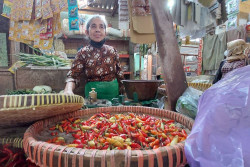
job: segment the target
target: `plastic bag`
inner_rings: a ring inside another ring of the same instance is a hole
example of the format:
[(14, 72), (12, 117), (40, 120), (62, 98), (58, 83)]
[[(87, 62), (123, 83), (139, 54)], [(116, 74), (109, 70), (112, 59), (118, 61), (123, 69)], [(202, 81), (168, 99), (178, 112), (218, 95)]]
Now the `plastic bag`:
[(197, 113), (197, 109), (198, 103), (199, 98), (203, 92), (198, 90), (191, 87), (188, 87), (182, 95), (177, 101), (176, 106), (176, 111), (192, 118), (193, 119), (195, 119)]
[(188, 163), (193, 167), (201, 166), (202, 167), (244, 167), (250, 166), (250, 147), (249, 143), (250, 139), (250, 99), (249, 95), (250, 89), (250, 66), (246, 66), (230, 72), (221, 80), (205, 91), (199, 100), (198, 111), (192, 130), (185, 143), (185, 153)]

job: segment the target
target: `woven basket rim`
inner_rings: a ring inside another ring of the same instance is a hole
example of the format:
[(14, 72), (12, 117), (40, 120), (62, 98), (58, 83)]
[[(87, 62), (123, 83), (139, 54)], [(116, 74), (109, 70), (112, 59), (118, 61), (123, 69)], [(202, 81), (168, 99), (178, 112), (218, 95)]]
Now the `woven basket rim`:
[[(50, 124), (49, 122), (52, 121), (52, 123), (54, 123), (55, 117), (39, 121), (30, 126), (26, 131), (24, 135), (24, 148), (27, 155), (29, 145), (30, 147), (30, 144), (32, 148), (38, 144), (44, 143), (50, 145), (50, 147), (55, 147), (59, 145), (48, 143), (44, 141), (39, 141), (34, 138), (34, 136), (33, 132), (37, 131), (36, 130), (36, 127), (46, 126)], [(89, 112), (85, 115), (90, 115), (94, 113), (88, 113), (96, 110), (100, 113), (102, 109), (108, 109), (113, 110), (109, 112), (116, 112), (115, 108), (116, 109), (121, 107), (113, 106), (115, 107), (104, 107), (87, 109), (75, 111), (74, 113), (66, 114), (58, 116), (61, 118), (57, 117), (58, 121), (64, 117), (66, 117), (70, 115), (72, 115), (83, 112)], [(179, 113), (167, 110), (154, 108), (152, 109), (159, 112), (172, 112), (173, 116), (174, 117), (178, 118), (179, 115), (181, 119), (185, 119), (188, 124), (189, 122), (189, 125), (182, 125), (191, 130), (194, 120), (186, 116)], [(159, 149), (166, 148), (170, 150), (174, 150), (176, 146), (177, 147), (183, 147), (185, 142), (184, 140), (183, 142), (177, 143), (174, 147), (172, 146), (168, 146), (160, 147), (156, 149), (152, 149), (150, 150), (155, 150)], [(149, 107), (139, 106), (122, 106), (122, 108), (130, 109), (131, 108), (136, 110), (137, 108), (140, 113), (141, 108), (142, 109), (149, 110), (153, 108)], [(102, 153), (108, 150), (88, 149), (80, 149), (79, 153), (82, 150), (95, 150), (101, 154)], [(131, 150), (131, 155), (136, 155), (136, 150)], [(114, 150), (115, 152), (117, 151), (125, 153), (125, 150)], [(61, 146), (60, 147), (67, 149), (73, 147)], [(68, 151), (64, 150), (65, 154)], [(153, 114), (149, 114), (153, 116), (155, 115)], [(138, 112), (136, 111), (130, 111), (133, 112)], [(134, 157), (138, 157), (136, 156), (131, 156)], [(181, 121), (176, 121), (179, 122)], [(144, 151), (146, 150), (141, 150)]]
[(3, 137), (5, 138), (0, 138), (0, 144), (2, 145), (9, 144), (11, 147), (16, 148), (23, 148), (23, 138), (19, 137), (11, 138), (13, 137)]
[(80, 109), (84, 104), (84, 98), (78, 95), (51, 94), (29, 94), (25, 95), (6, 95), (0, 96), (0, 127), (9, 127), (13, 126), (22, 125), (50, 117), (75, 111)]

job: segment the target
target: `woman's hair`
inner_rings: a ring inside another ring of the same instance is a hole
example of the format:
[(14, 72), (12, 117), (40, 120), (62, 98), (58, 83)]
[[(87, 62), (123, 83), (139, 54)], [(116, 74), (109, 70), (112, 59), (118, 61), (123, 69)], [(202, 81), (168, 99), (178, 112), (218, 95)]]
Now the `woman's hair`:
[(95, 15), (91, 16), (91, 17), (87, 19), (86, 24), (86, 30), (89, 31), (89, 28), (92, 20), (98, 18), (102, 20), (104, 24), (105, 29), (106, 31), (107, 26), (107, 22), (105, 18), (105, 17), (98, 15)]

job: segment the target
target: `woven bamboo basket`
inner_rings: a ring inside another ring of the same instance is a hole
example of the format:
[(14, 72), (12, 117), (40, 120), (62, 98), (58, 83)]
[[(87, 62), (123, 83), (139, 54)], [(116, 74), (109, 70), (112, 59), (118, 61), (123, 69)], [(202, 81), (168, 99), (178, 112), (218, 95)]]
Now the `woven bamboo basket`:
[(26, 124), (31, 123), (38, 120), (43, 119), (57, 115), (66, 113), (78, 110), (83, 106), (84, 101), (83, 97), (76, 95), (51, 94), (34, 94), (30, 95), (8, 95), (0, 96), (0, 127), (9, 127), (18, 126)]
[[(201, 91), (205, 91), (207, 89), (212, 86), (212, 84), (206, 83), (192, 83), (188, 82), (188, 86), (191, 87), (192, 87)], [(158, 93), (164, 95), (166, 95), (166, 90), (165, 85), (160, 85), (162, 86), (158, 87)]]
[(57, 145), (45, 142), (39, 139), (39, 133), (50, 125), (69, 117), (82, 117), (91, 116), (99, 112), (120, 113), (129, 112), (149, 114), (157, 117), (173, 119), (177, 122), (183, 125), (188, 129), (191, 130), (193, 124), (193, 120), (181, 114), (171, 111), (153, 108), (137, 106), (124, 106), (120, 107), (107, 107), (90, 109), (82, 110), (41, 121), (37, 122), (28, 128), (24, 135), (24, 150), (28, 157), (28, 159), (40, 166), (76, 167), (76, 166), (105, 167), (105, 166), (112, 167), (140, 167), (147, 166), (151, 167), (156, 166), (163, 167), (170, 167), (184, 165), (186, 164), (186, 159), (184, 151), (184, 141), (173, 146), (167, 146), (149, 150), (105, 150), (87, 149), (75, 148)]
[(0, 128), (0, 145), (3, 145), (8, 144), (10, 147), (15, 148), (23, 148), (23, 137), (25, 132), (29, 126), (19, 126), (18, 128), (16, 127)]
[(23, 148), (23, 139), (21, 138), (16, 137), (18, 138), (11, 138), (5, 137), (7, 138), (0, 138), (0, 145), (4, 145), (7, 144), (14, 148)]
[(192, 87), (201, 91), (205, 91), (206, 90), (213, 85), (209, 83), (189, 83), (188, 81), (188, 86), (191, 87)]

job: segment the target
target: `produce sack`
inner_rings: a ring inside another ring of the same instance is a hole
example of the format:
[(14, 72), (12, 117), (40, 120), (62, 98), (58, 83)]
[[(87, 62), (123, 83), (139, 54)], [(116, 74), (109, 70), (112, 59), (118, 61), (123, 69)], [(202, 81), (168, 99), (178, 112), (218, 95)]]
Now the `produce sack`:
[(191, 87), (188, 87), (182, 95), (177, 101), (176, 106), (176, 111), (192, 118), (193, 119), (195, 119), (197, 113), (197, 109), (198, 103), (199, 98), (203, 92), (198, 90)]
[(249, 95), (250, 87), (250, 66), (246, 66), (234, 70), (230, 72), (221, 80), (205, 91), (200, 98), (198, 106), (198, 112), (192, 130), (185, 143), (185, 154), (191, 167), (245, 167), (250, 166), (250, 143), (249, 145), (250, 137), (250, 99)]

